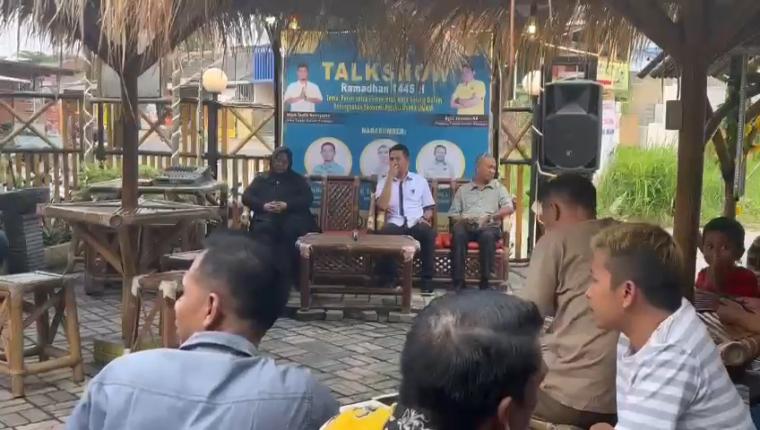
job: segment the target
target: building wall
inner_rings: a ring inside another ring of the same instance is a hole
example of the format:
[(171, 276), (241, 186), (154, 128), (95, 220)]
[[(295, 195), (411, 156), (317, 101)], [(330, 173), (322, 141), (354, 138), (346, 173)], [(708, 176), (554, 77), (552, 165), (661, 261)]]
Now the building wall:
[[(621, 119), (621, 145), (626, 146), (653, 147), (677, 144), (678, 132), (665, 129), (666, 101), (679, 99), (678, 80), (674, 79), (633, 78), (631, 82), (631, 98), (627, 109)], [(711, 105), (715, 108), (724, 102), (726, 91), (725, 83), (711, 77), (708, 81), (708, 95)]]

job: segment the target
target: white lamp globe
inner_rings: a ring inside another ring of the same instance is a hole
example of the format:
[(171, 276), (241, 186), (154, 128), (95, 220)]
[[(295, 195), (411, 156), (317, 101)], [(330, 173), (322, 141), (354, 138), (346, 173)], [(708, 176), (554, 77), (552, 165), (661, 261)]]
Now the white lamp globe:
[(202, 85), (205, 91), (217, 94), (221, 93), (227, 88), (228, 78), (224, 71), (218, 68), (209, 68), (202, 74)]

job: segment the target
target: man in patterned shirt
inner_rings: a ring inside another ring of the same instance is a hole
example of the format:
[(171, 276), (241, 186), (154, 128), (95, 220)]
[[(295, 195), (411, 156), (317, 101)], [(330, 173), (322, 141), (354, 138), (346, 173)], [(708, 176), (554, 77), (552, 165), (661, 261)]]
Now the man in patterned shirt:
[[(592, 282), (587, 293), (595, 320), (600, 327), (621, 332), (617, 354), (617, 430), (749, 430), (754, 428), (748, 412), (721, 361), (716, 347), (692, 305), (681, 296), (681, 253), (670, 235), (660, 227), (646, 224), (622, 224), (604, 230), (593, 238)], [(591, 430), (613, 429), (609, 424), (597, 424)]]

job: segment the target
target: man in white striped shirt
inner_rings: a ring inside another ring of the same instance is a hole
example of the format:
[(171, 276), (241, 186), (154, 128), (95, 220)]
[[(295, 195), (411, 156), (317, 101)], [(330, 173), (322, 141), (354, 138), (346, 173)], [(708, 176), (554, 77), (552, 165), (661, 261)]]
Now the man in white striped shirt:
[[(681, 253), (670, 235), (660, 227), (644, 224), (622, 224), (602, 231), (593, 239), (592, 282), (587, 293), (595, 320), (600, 327), (621, 332), (617, 355), (617, 385), (618, 430), (750, 430), (755, 428), (750, 419), (749, 412), (731, 381), (721, 361), (715, 345), (692, 305), (681, 297)], [(613, 429), (609, 424), (597, 424), (592, 430)]]

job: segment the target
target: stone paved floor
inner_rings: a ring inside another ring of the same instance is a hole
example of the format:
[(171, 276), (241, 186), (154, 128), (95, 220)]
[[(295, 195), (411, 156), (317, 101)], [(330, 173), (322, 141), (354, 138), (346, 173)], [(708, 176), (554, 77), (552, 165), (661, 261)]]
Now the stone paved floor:
[[(399, 378), (398, 361), (405, 337), (410, 325), (406, 323), (366, 322), (352, 319), (304, 322), (282, 317), (268, 333), (261, 345), (262, 350), (282, 363), (295, 363), (308, 367), (316, 377), (330, 387), (338, 400), (345, 404), (396, 391)], [(78, 384), (71, 381), (71, 370), (65, 369), (25, 378), (26, 398), (12, 399), (9, 389), (9, 378), (0, 374), (0, 429), (44, 430), (61, 428), (82, 394), (86, 383)], [(78, 307), (86, 376), (90, 379), (99, 369), (93, 362), (93, 338), (118, 338), (120, 327), (119, 307), (120, 295), (117, 289), (107, 290), (105, 296), (93, 297), (85, 295), (80, 285), (77, 291)], [(519, 288), (523, 279), (519, 270), (510, 278), (513, 286)], [(63, 333), (59, 332), (55, 345), (65, 347)], [(422, 299), (415, 297), (416, 303)]]
[[(344, 404), (395, 391), (398, 381), (398, 359), (409, 324), (397, 323), (366, 322), (355, 320), (304, 322), (283, 318), (268, 333), (260, 348), (283, 363), (296, 363), (308, 367), (315, 376), (330, 387), (339, 401)], [(80, 397), (85, 385), (71, 381), (71, 370), (65, 369), (26, 378), (26, 398), (12, 399), (9, 390), (9, 378), (0, 375), (0, 429), (38, 430), (60, 428)], [(80, 288), (77, 293), (85, 369), (88, 379), (99, 370), (93, 363), (93, 338), (118, 336), (120, 328), (119, 307), (119, 294), (117, 290), (109, 290), (105, 296), (95, 298), (86, 296)], [(58, 340), (64, 340), (61, 332)]]

